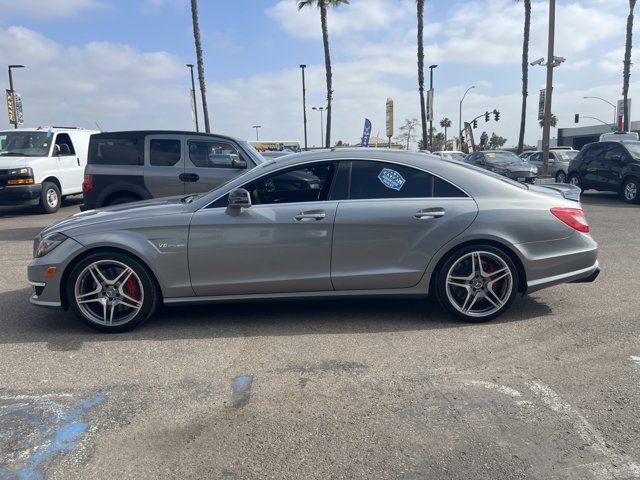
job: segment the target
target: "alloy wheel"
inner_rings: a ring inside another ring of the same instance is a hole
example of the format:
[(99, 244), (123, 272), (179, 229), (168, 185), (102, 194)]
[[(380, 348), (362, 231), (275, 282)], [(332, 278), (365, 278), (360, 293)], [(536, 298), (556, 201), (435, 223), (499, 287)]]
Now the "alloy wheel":
[(580, 187), (580, 182), (578, 177), (574, 175), (572, 175), (569, 179), (569, 184)]
[(637, 191), (638, 188), (636, 183), (633, 181), (629, 181), (625, 184), (624, 189), (624, 196), (626, 200), (631, 202), (636, 200), (638, 192)]
[(485, 251), (472, 251), (460, 257), (448, 270), (446, 278), (446, 294), (451, 305), (461, 313), (467, 316), (479, 318), (485, 317), (496, 313), (509, 301), (513, 288), (513, 276), (509, 265), (499, 256), (493, 253)]
[(556, 177), (556, 182), (559, 183), (566, 183), (566, 174), (563, 172), (559, 172)]

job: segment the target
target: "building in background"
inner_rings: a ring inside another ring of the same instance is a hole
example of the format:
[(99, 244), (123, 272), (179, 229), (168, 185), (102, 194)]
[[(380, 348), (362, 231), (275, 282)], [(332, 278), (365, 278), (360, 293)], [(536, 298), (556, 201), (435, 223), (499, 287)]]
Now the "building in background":
[[(599, 124), (599, 125), (571, 128), (560, 128), (557, 130), (558, 134), (557, 143), (560, 146), (570, 146), (579, 151), (586, 144), (598, 141), (601, 134), (608, 133), (612, 133), (612, 125)], [(640, 133), (640, 121), (630, 122), (630, 131)]]

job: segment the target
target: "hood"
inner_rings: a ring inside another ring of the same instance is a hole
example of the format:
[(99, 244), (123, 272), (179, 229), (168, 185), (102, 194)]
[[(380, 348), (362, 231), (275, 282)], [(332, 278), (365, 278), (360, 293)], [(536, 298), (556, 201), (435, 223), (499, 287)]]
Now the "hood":
[(11, 156), (10, 156), (0, 156), (0, 170), (4, 170), (25, 167), (29, 167), (31, 162), (34, 160), (42, 157)]
[(144, 219), (151, 217), (183, 212), (187, 205), (180, 201), (185, 195), (175, 197), (171, 197), (137, 202), (81, 212), (70, 216), (55, 223), (45, 228), (40, 235), (52, 232), (65, 232), (75, 228), (98, 224), (108, 223), (114, 221)]
[(532, 171), (536, 169), (534, 165), (526, 161), (515, 161), (510, 163), (496, 163), (486, 162), (489, 166), (497, 171)]

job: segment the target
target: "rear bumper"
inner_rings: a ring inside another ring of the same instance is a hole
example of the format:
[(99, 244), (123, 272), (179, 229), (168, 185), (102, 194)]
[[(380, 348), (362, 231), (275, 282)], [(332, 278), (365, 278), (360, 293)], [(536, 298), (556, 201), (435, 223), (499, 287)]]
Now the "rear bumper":
[(594, 281), (598, 276), (601, 270), (597, 263), (596, 262), (596, 267), (592, 272), (591, 274), (585, 277), (574, 280), (570, 283), (590, 283)]
[(0, 205), (19, 205), (31, 203), (37, 203), (39, 200), (42, 188), (41, 184), (36, 184), (34, 185), (26, 185), (8, 186), (0, 187)]

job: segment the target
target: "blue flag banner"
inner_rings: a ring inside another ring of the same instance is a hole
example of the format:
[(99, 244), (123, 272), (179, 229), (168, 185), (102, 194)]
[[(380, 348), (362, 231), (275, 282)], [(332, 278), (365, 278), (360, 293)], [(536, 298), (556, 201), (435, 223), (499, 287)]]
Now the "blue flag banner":
[(369, 145), (369, 141), (371, 133), (372, 125), (370, 120), (369, 119), (365, 119), (363, 134), (361, 141), (361, 146), (364, 147), (368, 147)]

